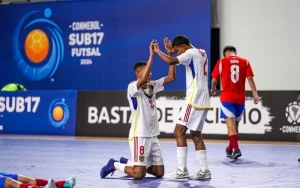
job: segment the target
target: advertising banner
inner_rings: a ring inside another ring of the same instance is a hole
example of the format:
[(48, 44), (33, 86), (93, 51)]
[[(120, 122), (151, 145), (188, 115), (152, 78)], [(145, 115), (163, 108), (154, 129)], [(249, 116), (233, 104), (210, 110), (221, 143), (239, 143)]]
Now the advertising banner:
[[(210, 55), (210, 0), (190, 0), (182, 6), (182, 1), (166, 0), (148, 0), (144, 1), (138, 0), (123, 1), (113, 0), (83, 0), (81, 1), (70, 1), (35, 3), (9, 4), (0, 6), (0, 22), (1, 26), (0, 45), (0, 87), (8, 83), (15, 82), (22, 84), (30, 90), (50, 90), (54, 89), (65, 90), (125, 90), (129, 82), (135, 79), (133, 67), (137, 61), (147, 61), (149, 56), (149, 44), (154, 39), (159, 41), (160, 48), (164, 50), (163, 41), (164, 37), (172, 38), (179, 34), (183, 34), (189, 37), (194, 46), (205, 49)], [(155, 56), (153, 68), (153, 77), (157, 79), (168, 74), (168, 66)], [(170, 85), (167, 89), (182, 90), (185, 86), (185, 68), (181, 65), (178, 69), (178, 83)]]
[(0, 134), (11, 134), (34, 135), (75, 135), (76, 119), (77, 91), (23, 91), (21, 92), (0, 92)]
[[(239, 124), (239, 138), (245, 140), (285, 141), (300, 141), (300, 104), (295, 101), (299, 93), (296, 91), (259, 91), (262, 101), (255, 105), (251, 97), (246, 98), (245, 110), (243, 114), (242, 119)], [(130, 125), (132, 118), (129, 105), (126, 96), (126, 92), (79, 92), (78, 99), (77, 135), (84, 136), (128, 136)], [(177, 91), (167, 91), (160, 93), (157, 97), (157, 103), (158, 117), (161, 133), (160, 137), (173, 137), (173, 133), (180, 109), (184, 103), (185, 92)], [(227, 128), (225, 123), (220, 117), (220, 96), (212, 96), (210, 100), (213, 110), (209, 111), (204, 127), (203, 132), (205, 138), (218, 139), (222, 139), (227, 138)]]

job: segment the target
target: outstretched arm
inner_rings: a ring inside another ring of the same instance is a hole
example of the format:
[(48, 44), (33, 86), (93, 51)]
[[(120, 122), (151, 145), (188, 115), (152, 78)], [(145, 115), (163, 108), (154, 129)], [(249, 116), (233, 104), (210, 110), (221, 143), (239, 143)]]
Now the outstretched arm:
[(138, 78), (137, 85), (137, 89), (139, 90), (142, 86), (142, 85), (146, 83), (149, 77), (151, 70), (153, 62), (153, 58), (154, 54), (152, 46), (155, 41), (153, 40), (150, 44), (149, 50), (150, 52), (149, 58), (148, 60), (144, 71), (143, 74), (139, 80)]
[[(154, 43), (153, 45), (154, 49), (154, 53), (155, 51), (161, 59), (165, 62), (170, 65), (174, 65), (179, 63), (179, 62), (178, 58), (170, 56), (171, 55), (167, 55), (160, 50), (158, 44), (159, 43)], [(167, 50), (168, 53), (171, 48), (173, 52), (173, 49), (171, 47), (169, 43), (171, 42), (166, 38), (164, 40), (164, 43)], [(168, 46), (166, 47), (166, 42), (169, 44), (167, 44)], [(168, 50), (167, 48), (168, 47)]]
[[(176, 79), (176, 66), (174, 65), (169, 65), (169, 69), (168, 76), (165, 77), (163, 85), (164, 86), (169, 83), (170, 83)], [(173, 47), (172, 46), (171, 42), (167, 37), (165, 38), (164, 39), (164, 43), (165, 49), (168, 54), (168, 56), (173, 57), (174, 51)]]

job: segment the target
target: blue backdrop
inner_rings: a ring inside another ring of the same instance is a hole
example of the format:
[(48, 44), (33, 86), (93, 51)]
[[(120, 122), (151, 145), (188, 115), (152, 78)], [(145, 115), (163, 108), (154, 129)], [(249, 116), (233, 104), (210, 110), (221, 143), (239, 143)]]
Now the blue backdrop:
[[(146, 61), (149, 55), (148, 47), (151, 40), (156, 38), (160, 43), (160, 49), (164, 49), (162, 39), (167, 36), (171, 39), (178, 34), (184, 34), (189, 37), (194, 46), (205, 49), (210, 55), (210, 0), (190, 0), (184, 3), (179, 0), (100, 0), (96, 1), (56, 2), (4, 5), (0, 5), (0, 87), (11, 82), (16, 82), (24, 84), (26, 88), (38, 90), (45, 89), (108, 90), (126, 90), (129, 83), (135, 79), (133, 72), (133, 66), (136, 61), (142, 60)], [(177, 69), (178, 76), (176, 82), (165, 88), (169, 90), (185, 90), (185, 72), (184, 67), (180, 65)], [(157, 79), (167, 74), (168, 66), (156, 57), (153, 69), (153, 78)]]
[(76, 123), (77, 91), (27, 91), (25, 92), (0, 92), (0, 134), (24, 134), (47, 135), (75, 135)]

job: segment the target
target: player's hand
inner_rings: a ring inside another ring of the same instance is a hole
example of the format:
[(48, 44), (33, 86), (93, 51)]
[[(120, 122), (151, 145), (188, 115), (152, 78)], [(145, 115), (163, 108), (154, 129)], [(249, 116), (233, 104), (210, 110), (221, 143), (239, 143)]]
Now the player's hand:
[(254, 103), (257, 104), (258, 104), (259, 100), (260, 102), (260, 97), (258, 95), (254, 95), (256, 96), (253, 96)]
[(160, 50), (158, 44), (158, 43), (155, 39), (152, 44), (152, 47), (154, 48), (152, 48), (155, 53), (156, 53)]
[(216, 95), (216, 87), (215, 87), (211, 89), (211, 93), (212, 95)]
[(300, 102), (300, 94), (297, 99), (297, 102)]
[(171, 41), (166, 37), (165, 39), (164, 37), (164, 45), (166, 50), (169, 55), (173, 55), (174, 53), (174, 49), (173, 49)]
[(156, 41), (157, 40), (152, 40), (149, 47), (150, 56), (153, 56), (154, 54), (154, 44)]

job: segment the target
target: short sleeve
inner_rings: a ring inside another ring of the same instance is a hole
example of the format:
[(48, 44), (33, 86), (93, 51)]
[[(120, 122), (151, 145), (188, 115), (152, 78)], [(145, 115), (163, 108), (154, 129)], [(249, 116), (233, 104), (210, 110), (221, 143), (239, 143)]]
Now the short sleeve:
[(211, 76), (216, 79), (219, 79), (222, 71), (222, 65), (221, 60), (222, 59), (218, 60), (217, 64), (216, 64), (212, 73)]
[(247, 79), (249, 77), (253, 77), (254, 75), (253, 70), (252, 72), (252, 68), (248, 60), (247, 61), (246, 75)]
[(155, 93), (159, 92), (164, 90), (164, 83), (165, 77), (163, 77), (158, 80), (153, 81), (153, 83), (154, 89), (153, 89)]
[(140, 90), (137, 89), (137, 81), (135, 81), (133, 82), (128, 85), (128, 89), (127, 90), (128, 94), (132, 97), (136, 97), (140, 91)]
[(182, 55), (177, 56), (177, 58), (179, 62), (179, 64), (186, 65), (187, 67), (190, 63), (192, 58), (192, 54), (188, 51), (185, 51), (187, 52), (180, 54)]

